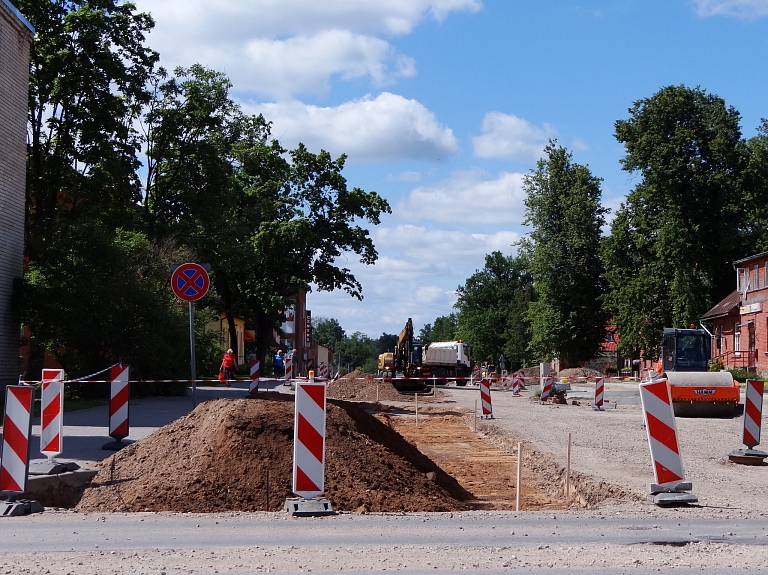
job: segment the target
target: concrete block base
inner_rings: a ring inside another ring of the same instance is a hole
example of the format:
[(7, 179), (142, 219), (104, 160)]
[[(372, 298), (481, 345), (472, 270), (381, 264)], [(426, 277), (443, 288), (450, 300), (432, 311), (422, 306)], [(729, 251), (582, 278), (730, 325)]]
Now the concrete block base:
[(284, 506), (284, 510), (289, 512), (292, 516), (299, 517), (310, 517), (334, 515), (330, 501), (325, 498), (306, 499), (299, 497), (295, 498), (287, 498)]
[(44, 506), (35, 500), (27, 500), (19, 499), (14, 501), (0, 501), (0, 517), (23, 516), (33, 513), (44, 512)]
[(759, 450), (751, 449), (738, 449), (729, 454), (729, 460), (734, 462), (734, 463), (746, 465), (763, 465), (765, 457), (768, 457), (768, 453)]

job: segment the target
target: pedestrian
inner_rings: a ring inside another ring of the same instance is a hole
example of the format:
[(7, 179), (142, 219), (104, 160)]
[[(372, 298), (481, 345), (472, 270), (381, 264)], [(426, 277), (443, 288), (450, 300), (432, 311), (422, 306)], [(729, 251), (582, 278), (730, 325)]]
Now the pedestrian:
[(230, 380), (235, 380), (235, 373), (237, 365), (236, 356), (231, 348), (224, 354), (220, 370), (223, 373), (226, 387), (231, 387)]
[(633, 377), (641, 378), (640, 377), (640, 372), (641, 360), (638, 358), (632, 360), (632, 367)]
[(284, 376), (284, 354), (283, 350), (278, 350), (277, 354), (274, 356), (273, 365), (274, 369), (274, 373), (276, 377), (280, 377)]

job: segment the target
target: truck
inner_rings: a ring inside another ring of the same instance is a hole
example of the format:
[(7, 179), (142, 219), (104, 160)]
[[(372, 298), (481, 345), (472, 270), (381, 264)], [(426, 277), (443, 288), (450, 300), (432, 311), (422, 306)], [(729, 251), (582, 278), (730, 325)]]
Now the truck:
[(398, 336), (398, 340), (393, 352), (379, 355), (378, 371), (379, 377), (392, 378), (393, 387), (401, 391), (422, 389), (427, 379), (435, 378), (443, 383), (450, 378), (457, 378), (457, 385), (466, 385), (466, 379), (471, 372), (468, 346), (461, 341), (443, 342), (435, 342), (424, 347), (420, 341), (414, 338), (412, 318), (408, 318), (405, 326)]
[(424, 348), (422, 362), (422, 372), (425, 377), (435, 377), (444, 382), (448, 379), (457, 379), (457, 385), (466, 385), (466, 379), (471, 375), (471, 368), (468, 345), (460, 340), (456, 341), (434, 342)]
[(669, 383), (675, 416), (700, 417), (727, 417), (735, 415), (740, 398), (740, 386), (727, 371), (713, 372), (709, 370), (711, 351), (711, 335), (704, 330), (696, 329), (663, 328), (661, 354), (656, 371), (656, 377), (665, 377)]

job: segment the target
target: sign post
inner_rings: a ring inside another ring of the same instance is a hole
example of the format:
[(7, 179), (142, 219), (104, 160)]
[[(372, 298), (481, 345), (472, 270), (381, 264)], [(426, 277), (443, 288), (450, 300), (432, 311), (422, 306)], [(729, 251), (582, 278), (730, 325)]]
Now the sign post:
[(210, 281), (207, 271), (202, 265), (195, 263), (184, 263), (175, 268), (171, 275), (171, 286), (174, 293), (180, 300), (188, 302), (189, 312), (190, 346), (190, 358), (192, 389), (193, 406), (197, 406), (196, 395), (196, 373), (195, 350), (194, 317), (193, 302), (198, 300), (205, 296), (210, 286)]

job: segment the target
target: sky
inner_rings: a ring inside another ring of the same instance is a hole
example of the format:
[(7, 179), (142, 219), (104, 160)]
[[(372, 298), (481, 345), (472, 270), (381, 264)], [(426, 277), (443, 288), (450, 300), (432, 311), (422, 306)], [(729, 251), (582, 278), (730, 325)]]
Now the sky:
[(335, 317), (348, 334), (358, 331), (371, 336), (399, 332), (410, 316), (417, 328), (454, 311), (457, 287), (484, 264), (485, 255), (495, 250), (514, 256), (516, 241), (526, 235), (523, 179), (535, 166), (548, 139), (556, 139), (603, 181), (603, 206), (615, 211), (639, 178), (620, 169), (623, 147), (614, 137), (614, 122), (627, 118), (629, 106), (669, 85), (699, 86), (721, 97), (742, 114), (742, 135), (752, 137), (762, 118), (768, 115), (768, 0), (548, 0), (200, 0), (137, 0), (137, 9), (152, 13), (157, 25), (147, 40), (166, 68), (197, 63), (228, 74), (233, 84), (232, 95), (247, 113), (262, 113), (273, 125), (273, 136), (290, 149), (301, 141), (312, 151), (348, 155), (344, 173), (349, 185), (385, 196), (393, 211), (369, 229), (379, 256), (375, 265), (364, 266), (353, 253), (339, 261), (362, 283), (364, 299), (359, 302), (342, 291), (309, 293), (307, 303), (314, 317)]

